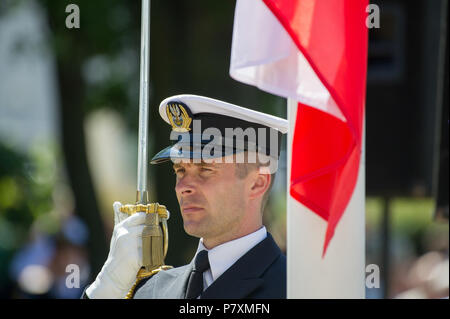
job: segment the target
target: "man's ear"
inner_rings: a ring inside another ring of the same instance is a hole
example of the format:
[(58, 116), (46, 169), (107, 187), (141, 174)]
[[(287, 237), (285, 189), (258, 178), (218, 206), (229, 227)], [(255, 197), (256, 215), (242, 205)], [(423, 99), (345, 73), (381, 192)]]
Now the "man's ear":
[(251, 186), (250, 194), (251, 198), (253, 198), (262, 197), (268, 189), (270, 185), (271, 181), (271, 177), (272, 178), (270, 174), (261, 173), (261, 172), (257, 170), (256, 175)]

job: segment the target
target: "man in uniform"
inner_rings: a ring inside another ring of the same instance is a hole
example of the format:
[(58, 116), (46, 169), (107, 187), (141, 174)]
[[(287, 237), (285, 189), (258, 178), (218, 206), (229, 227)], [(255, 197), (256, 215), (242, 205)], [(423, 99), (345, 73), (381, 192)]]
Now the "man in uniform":
[[(210, 98), (192, 95), (178, 95), (166, 99), (160, 104), (159, 111), (162, 118), (172, 126), (171, 140), (176, 142), (153, 157), (151, 163), (156, 164), (171, 160), (176, 177), (175, 189), (186, 233), (200, 238), (197, 252), (189, 265), (162, 271), (138, 284), (133, 298), (286, 298), (286, 258), (262, 223), (262, 214), (277, 168), (281, 138), (287, 131), (287, 120)], [(137, 213), (120, 221), (120, 203), (116, 202), (114, 206), (116, 221), (108, 258), (96, 279), (84, 292), (83, 298), (124, 298), (134, 283), (136, 274), (142, 265), (142, 251), (141, 236), (145, 220), (145, 213)]]

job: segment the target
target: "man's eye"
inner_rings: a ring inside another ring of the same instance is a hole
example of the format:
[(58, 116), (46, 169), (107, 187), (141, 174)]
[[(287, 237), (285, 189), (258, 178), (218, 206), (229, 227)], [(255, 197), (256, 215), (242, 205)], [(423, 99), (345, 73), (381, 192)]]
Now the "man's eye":
[(206, 167), (202, 167), (201, 170), (201, 171), (208, 172), (212, 172), (212, 169)]
[(175, 170), (174, 171), (175, 176), (176, 175), (180, 174), (184, 172), (184, 169), (177, 169)]

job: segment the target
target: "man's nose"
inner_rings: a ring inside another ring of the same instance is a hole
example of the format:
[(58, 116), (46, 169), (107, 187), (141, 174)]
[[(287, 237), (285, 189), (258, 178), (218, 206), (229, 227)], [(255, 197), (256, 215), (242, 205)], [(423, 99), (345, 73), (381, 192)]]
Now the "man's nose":
[(195, 182), (193, 177), (188, 175), (189, 174), (186, 174), (176, 182), (175, 190), (177, 194), (182, 195), (189, 195), (194, 193), (195, 191)]

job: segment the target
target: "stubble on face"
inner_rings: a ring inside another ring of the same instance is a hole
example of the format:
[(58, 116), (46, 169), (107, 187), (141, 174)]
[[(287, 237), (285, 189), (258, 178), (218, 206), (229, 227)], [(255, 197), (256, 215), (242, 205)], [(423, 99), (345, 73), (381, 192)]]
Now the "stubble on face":
[(244, 192), (244, 180), (237, 177), (235, 163), (225, 163), (203, 164), (185, 164), (173, 165), (177, 176), (177, 182), (176, 191), (183, 219), (184, 227), (185, 231), (190, 235), (204, 239), (204, 243), (208, 242), (213, 245), (230, 240), (237, 236), (245, 209)]

